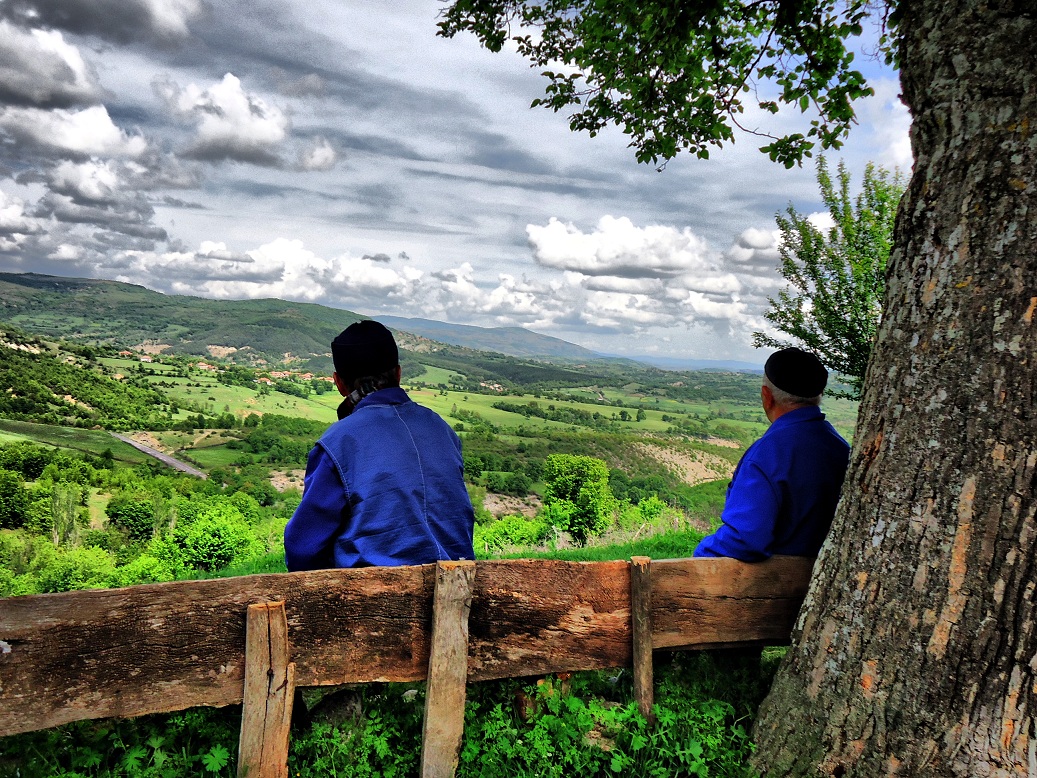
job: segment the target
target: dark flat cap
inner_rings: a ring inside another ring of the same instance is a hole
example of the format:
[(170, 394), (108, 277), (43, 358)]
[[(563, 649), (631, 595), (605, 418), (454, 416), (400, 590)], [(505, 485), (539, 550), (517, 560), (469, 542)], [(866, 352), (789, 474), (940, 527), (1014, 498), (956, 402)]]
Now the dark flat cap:
[(768, 359), (765, 365), (765, 374), (774, 386), (794, 396), (805, 398), (812, 398), (822, 394), (827, 382), (828, 372), (820, 361), (814, 354), (795, 347), (775, 351)]
[(336, 337), (331, 345), (335, 370), (346, 383), (350, 384), (358, 378), (379, 375), (399, 365), (399, 357), (397, 345), (391, 333), (384, 325), (372, 320), (364, 320), (351, 325)]

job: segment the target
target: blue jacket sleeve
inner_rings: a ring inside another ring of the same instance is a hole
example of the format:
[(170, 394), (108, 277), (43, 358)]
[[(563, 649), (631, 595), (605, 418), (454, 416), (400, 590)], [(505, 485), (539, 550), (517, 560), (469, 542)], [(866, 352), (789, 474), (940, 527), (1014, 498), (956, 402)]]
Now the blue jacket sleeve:
[(284, 541), (286, 566), (290, 572), (334, 567), (334, 543), (341, 531), (344, 519), (345, 491), (341, 478), (331, 459), (318, 444), (309, 454), (302, 501), (285, 527)]
[(726, 503), (721, 515), (722, 525), (712, 534), (702, 539), (694, 551), (695, 557), (730, 557), (749, 562), (761, 561), (772, 556), (767, 550), (773, 540), (780, 503), (780, 493), (756, 462), (748, 461), (739, 466), (727, 495)]

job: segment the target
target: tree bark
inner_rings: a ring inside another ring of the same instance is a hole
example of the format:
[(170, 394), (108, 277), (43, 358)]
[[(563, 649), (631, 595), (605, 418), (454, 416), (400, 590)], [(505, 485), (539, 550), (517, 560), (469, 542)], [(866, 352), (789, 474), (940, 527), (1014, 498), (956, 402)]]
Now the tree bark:
[(868, 371), (850, 468), (832, 533), (822, 552), (784, 664), (758, 718), (756, 765), (769, 776), (1037, 776), (1037, 636), (1034, 625), (1034, 590), (1037, 583), (1037, 465), (1035, 387), (1037, 276), (1037, 24), (1033, 0), (913, 0), (901, 2), (901, 74), (904, 98), (912, 112), (913, 178), (899, 211), (883, 321)]

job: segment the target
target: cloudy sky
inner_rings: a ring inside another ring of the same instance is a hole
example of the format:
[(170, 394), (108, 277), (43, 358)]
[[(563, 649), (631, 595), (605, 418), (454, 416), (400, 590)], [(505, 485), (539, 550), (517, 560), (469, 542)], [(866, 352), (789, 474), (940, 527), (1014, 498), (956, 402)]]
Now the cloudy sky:
[[(448, 40), (434, 36), (440, 2), (405, 0), (0, 0), (0, 271), (105, 278), (137, 283), (162, 292), (231, 299), (272, 297), (325, 304), (376, 317), (381, 313), (485, 326), (522, 326), (606, 353), (763, 361), (748, 341), (777, 287), (774, 214), (792, 202), (804, 214), (821, 208), (811, 164), (788, 171), (756, 150), (764, 141), (747, 135), (707, 160), (677, 158), (662, 172), (636, 162), (621, 132), (607, 131), (594, 138), (570, 133), (564, 116), (528, 106), (543, 90), (543, 79), (514, 53), (490, 54), (467, 35)], [(898, 101), (896, 75), (873, 59), (859, 60), (877, 95), (857, 105), (860, 124), (839, 154), (858, 181), (867, 161), (909, 170), (908, 115)], [(799, 116), (777, 117), (783, 128), (807, 122)]]

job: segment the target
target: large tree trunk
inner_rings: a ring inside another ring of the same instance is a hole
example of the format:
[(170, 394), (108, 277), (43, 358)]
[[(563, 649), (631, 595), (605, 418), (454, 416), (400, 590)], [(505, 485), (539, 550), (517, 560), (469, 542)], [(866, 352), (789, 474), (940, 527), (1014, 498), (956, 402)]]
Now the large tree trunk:
[(757, 721), (757, 764), (769, 777), (789, 775), (874, 776), (1037, 776), (1037, 640), (1033, 592), (1037, 583), (1037, 464), (1035, 392), (1037, 353), (1037, 24), (1033, 0), (902, 0), (901, 75), (905, 99), (913, 114), (914, 175), (900, 209), (887, 292), (887, 310), (868, 372), (851, 462), (838, 514), (798, 623), (793, 645)]

